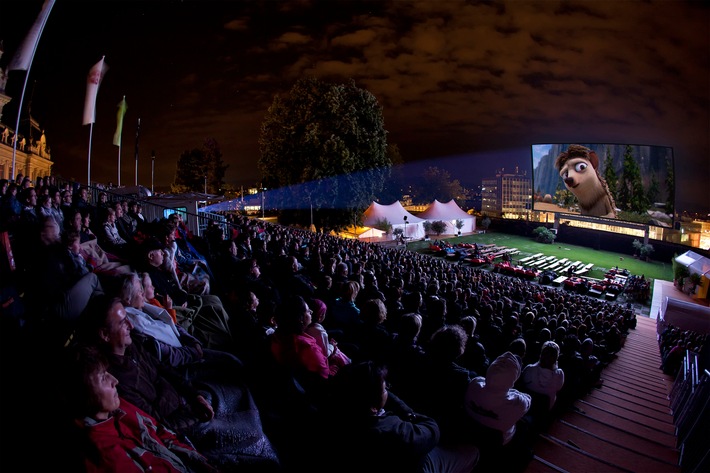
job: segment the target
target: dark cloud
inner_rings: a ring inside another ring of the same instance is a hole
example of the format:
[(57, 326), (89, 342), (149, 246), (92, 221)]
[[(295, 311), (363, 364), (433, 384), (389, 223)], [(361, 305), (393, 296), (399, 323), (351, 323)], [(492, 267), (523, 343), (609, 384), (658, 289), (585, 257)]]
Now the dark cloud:
[[(389, 140), (398, 145), (406, 162), (437, 160), (455, 168), (453, 156), (468, 164), (458, 177), (464, 185), (474, 185), (501, 165), (530, 167), (529, 144), (547, 142), (606, 142), (665, 145), (675, 148), (679, 208), (709, 210), (704, 190), (710, 176), (707, 154), (710, 144), (710, 43), (706, 32), (710, 14), (705, 2), (613, 0), (539, 1), (528, 0), (473, 2), (447, 0), (341, 1), (312, 0), (295, 2), (253, 1), (151, 1), (57, 2), (40, 44), (31, 76), (38, 82), (32, 112), (45, 125), (58, 172), (79, 178), (84, 175), (88, 130), (80, 125), (86, 72), (104, 53), (111, 68), (99, 92), (93, 156), (101, 156), (101, 163), (94, 166), (97, 178), (114, 179), (116, 149), (110, 144), (115, 125), (115, 107), (125, 93), (129, 106), (124, 129), (124, 174), (132, 177), (132, 125), (141, 116), (141, 150), (156, 150), (160, 186), (172, 181), (178, 155), (212, 137), (218, 141), (230, 166), (227, 178), (238, 184), (257, 183), (258, 136), (260, 124), (275, 95), (286, 93), (297, 79), (307, 74), (334, 81), (352, 79), (375, 95), (383, 108)], [(42, 1), (5, 0), (0, 18), (6, 49), (12, 53), (39, 11)], [(147, 163), (139, 172), (142, 180), (150, 177)]]

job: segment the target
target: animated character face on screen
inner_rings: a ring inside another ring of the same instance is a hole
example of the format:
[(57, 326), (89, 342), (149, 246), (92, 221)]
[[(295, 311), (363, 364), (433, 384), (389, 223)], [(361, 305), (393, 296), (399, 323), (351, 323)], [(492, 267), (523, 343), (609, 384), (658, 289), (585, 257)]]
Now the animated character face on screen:
[(555, 165), (568, 190), (574, 194), (578, 201), (582, 215), (616, 218), (616, 212), (614, 200), (604, 179), (599, 175), (598, 170), (599, 159), (595, 152), (583, 146), (574, 144), (568, 147), (567, 151), (561, 153), (555, 161)]

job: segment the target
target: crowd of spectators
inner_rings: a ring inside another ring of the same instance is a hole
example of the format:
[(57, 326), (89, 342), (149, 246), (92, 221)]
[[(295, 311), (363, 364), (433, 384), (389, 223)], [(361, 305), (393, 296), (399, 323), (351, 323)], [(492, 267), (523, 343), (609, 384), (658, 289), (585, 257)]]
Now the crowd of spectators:
[(664, 373), (676, 377), (683, 364), (683, 361), (689, 351), (698, 355), (698, 359), (700, 364), (699, 368), (700, 372), (707, 367), (708, 354), (704, 351), (710, 342), (710, 335), (701, 333), (693, 330), (682, 330), (670, 324), (668, 324), (659, 336), (658, 343), (662, 362), (660, 366)]
[[(85, 187), (58, 186), (50, 179), (27, 186), (3, 185), (0, 220), (16, 261), (2, 299), (4, 372), (12, 419), (18, 424), (18, 446), (38, 432), (54, 447), (45, 458), (14, 458), (15, 469), (35, 469), (27, 460), (55, 471), (75, 460), (89, 470), (132, 469), (124, 465), (191, 471), (235, 470), (388, 471), (522, 471), (531, 457), (535, 436), (557, 414), (602, 383), (602, 368), (614, 359), (636, 318), (630, 307), (392, 247), (280, 226), (244, 216), (228, 214), (228, 232), (211, 225), (202, 237), (190, 234), (180, 213), (152, 223), (141, 218), (140, 204), (103, 195), (93, 204)], [(148, 431), (128, 442), (120, 432), (140, 426)]]

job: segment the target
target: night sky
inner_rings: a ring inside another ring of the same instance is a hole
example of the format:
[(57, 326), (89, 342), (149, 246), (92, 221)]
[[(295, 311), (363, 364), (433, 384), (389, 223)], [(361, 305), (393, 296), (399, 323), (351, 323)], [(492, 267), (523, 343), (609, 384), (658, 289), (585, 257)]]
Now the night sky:
[[(156, 152), (155, 186), (166, 186), (173, 182), (177, 158), (183, 151), (200, 147), (207, 137), (218, 140), (229, 168), (225, 180), (237, 186), (258, 184), (258, 139), (261, 122), (275, 95), (286, 93), (298, 78), (309, 74), (334, 83), (354, 79), (357, 86), (370, 90), (382, 105), (389, 142), (398, 145), (405, 161), (420, 169), (430, 164), (447, 170), (465, 186), (474, 187), (501, 167), (531, 171), (531, 144), (560, 142), (653, 144), (674, 148), (677, 185), (676, 209), (710, 213), (707, 185), (710, 180), (710, 9), (707, 2), (666, 0), (514, 1), (474, 2), (440, 0), (410, 1), (85, 1), (57, 0), (46, 26), (32, 67), (25, 102), (33, 91), (32, 115), (44, 128), (58, 174), (86, 181), (90, 126), (81, 124), (88, 70), (104, 56), (109, 69), (99, 89), (91, 155), (92, 180), (117, 182), (118, 148), (112, 145), (118, 103), (125, 94), (129, 109), (124, 120), (121, 184), (134, 183), (136, 121), (141, 118), (139, 149), (139, 183), (150, 187), (150, 151)], [(5, 67), (41, 10), (42, 0), (3, 0), (0, 6), (0, 35), (6, 51), (0, 62)], [(7, 90), (22, 86), (22, 73), (12, 72)]]

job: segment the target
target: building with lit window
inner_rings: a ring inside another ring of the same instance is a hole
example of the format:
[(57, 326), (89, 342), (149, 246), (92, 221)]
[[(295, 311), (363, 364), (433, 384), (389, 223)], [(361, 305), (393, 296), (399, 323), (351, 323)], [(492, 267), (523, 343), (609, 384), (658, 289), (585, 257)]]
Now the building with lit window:
[[(50, 151), (44, 132), (36, 121), (30, 117), (22, 119), (19, 133), (3, 120), (3, 109), (13, 98), (7, 95), (5, 89), (7, 78), (6, 71), (0, 69), (0, 178), (12, 180), (20, 173), (29, 178), (34, 182), (37, 178), (50, 175), (53, 164)], [(0, 46), (0, 59), (4, 52)]]
[(520, 171), (517, 166), (511, 173), (503, 169), (498, 170), (495, 176), (483, 179), (481, 190), (481, 212), (488, 215), (506, 218), (527, 218), (531, 212), (532, 198), (532, 181), (525, 171)]

